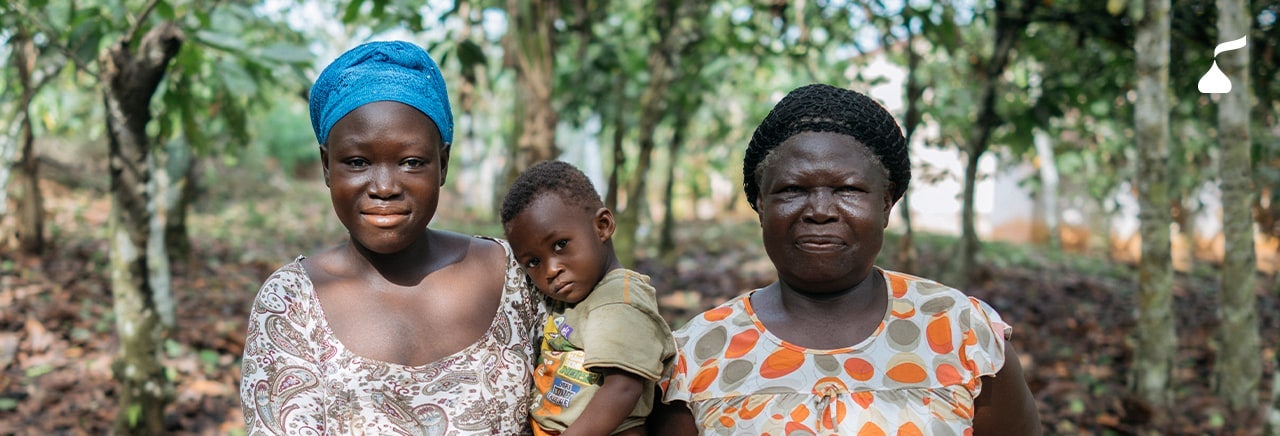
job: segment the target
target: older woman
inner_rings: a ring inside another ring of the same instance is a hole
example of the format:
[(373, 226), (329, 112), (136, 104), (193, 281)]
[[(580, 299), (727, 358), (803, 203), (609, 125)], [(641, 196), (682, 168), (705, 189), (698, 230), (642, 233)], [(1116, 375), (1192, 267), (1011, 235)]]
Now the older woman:
[(310, 111), (333, 209), (349, 234), (349, 241), (310, 257), (300, 256), (271, 275), (259, 291), (249, 318), (241, 385), (242, 408), (249, 434), (516, 434), (527, 432), (535, 328), (543, 313), (539, 295), (527, 282), (506, 242), (427, 228), (438, 207), (441, 186), (445, 183), (453, 134), (453, 123), (446, 88), (436, 63), (421, 48), (406, 42), (377, 42), (361, 45), (341, 55), (321, 73), (310, 93)]
[(824, 85), (811, 85), (792, 90), (766, 117), (751, 139), (744, 162), (744, 188), (749, 203), (757, 211), (767, 254), (777, 270), (778, 280), (697, 316), (675, 333), (679, 354), (663, 383), (665, 404), (650, 418), (655, 434), (979, 434), (1037, 435), (1040, 431), (1037, 413), (1008, 336), (1011, 329), (988, 304), (932, 281), (875, 267), (892, 207), (905, 191), (911, 178), (906, 143), (895, 120), (880, 105), (860, 93)]

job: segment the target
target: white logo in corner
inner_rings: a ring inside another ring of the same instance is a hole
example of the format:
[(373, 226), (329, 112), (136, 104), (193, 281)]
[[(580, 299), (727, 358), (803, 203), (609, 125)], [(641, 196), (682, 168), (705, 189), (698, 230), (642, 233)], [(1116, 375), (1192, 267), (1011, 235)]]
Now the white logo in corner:
[(1214, 55), (1215, 59), (1211, 67), (1208, 72), (1204, 74), (1198, 83), (1198, 88), (1201, 93), (1208, 94), (1222, 94), (1229, 93), (1232, 88), (1232, 84), (1230, 80), (1218, 67), (1216, 63), (1216, 56), (1223, 52), (1240, 49), (1246, 46), (1246, 36), (1239, 39), (1222, 43), (1215, 48)]

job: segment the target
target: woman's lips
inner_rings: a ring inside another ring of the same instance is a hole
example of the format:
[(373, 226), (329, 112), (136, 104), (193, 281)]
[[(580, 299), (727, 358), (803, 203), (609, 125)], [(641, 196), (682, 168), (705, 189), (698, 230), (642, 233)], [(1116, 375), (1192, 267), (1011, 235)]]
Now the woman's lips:
[(795, 244), (800, 250), (811, 252), (832, 252), (841, 250), (845, 245), (844, 241), (838, 237), (828, 236), (802, 236), (795, 239)]
[(364, 220), (372, 226), (382, 228), (387, 228), (396, 226), (408, 220), (409, 216), (409, 212), (389, 209), (373, 209), (364, 211), (361, 214)]

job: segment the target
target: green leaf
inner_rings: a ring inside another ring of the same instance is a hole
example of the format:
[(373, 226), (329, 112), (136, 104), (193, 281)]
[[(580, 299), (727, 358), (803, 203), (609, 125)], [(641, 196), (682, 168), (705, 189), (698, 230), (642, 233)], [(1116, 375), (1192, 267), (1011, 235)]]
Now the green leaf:
[(356, 21), (359, 16), (359, 12), (364, 0), (352, 0), (345, 9), (343, 14), (342, 21), (347, 24), (350, 24)]
[(206, 45), (231, 52), (240, 52), (244, 50), (244, 41), (240, 38), (236, 36), (205, 30), (197, 30), (195, 37), (196, 40)]
[(1222, 413), (1214, 412), (1210, 414), (1209, 423), (1209, 428), (1221, 428), (1225, 426), (1225, 418)]
[(174, 19), (176, 15), (173, 6), (168, 3), (169, 2), (161, 1), (156, 4), (155, 13), (161, 18), (165, 20), (170, 20)]
[(199, 115), (197, 111), (196, 99), (188, 96), (188, 98), (183, 98), (179, 106), (179, 116), (181, 120), (183, 133), (188, 143), (198, 153), (203, 154), (208, 152), (210, 147), (209, 143), (202, 127), (198, 124), (196, 120)]
[(0, 411), (11, 411), (17, 408), (18, 402), (15, 398), (0, 398)]
[(29, 378), (35, 378), (49, 373), (53, 371), (53, 366), (49, 364), (41, 364), (26, 369), (24, 375)]
[(472, 40), (468, 39), (458, 44), (457, 49), (457, 57), (463, 68), (468, 70), (478, 66), (485, 66), (487, 63), (487, 58), (482, 48)]
[(1086, 409), (1086, 405), (1083, 401), (1077, 398), (1073, 398), (1069, 403), (1068, 408), (1072, 414), (1079, 415), (1084, 413)]
[(202, 349), (199, 353), (199, 360), (207, 365), (215, 366), (219, 363), (220, 355), (215, 351), (207, 349)]
[(129, 404), (127, 410), (127, 419), (129, 423), (129, 427), (136, 427), (141, 414), (142, 408), (140, 404), (135, 403), (133, 404)]
[(163, 345), (166, 354), (171, 357), (176, 357), (182, 354), (184, 350), (182, 344), (172, 339), (165, 339)]
[(237, 62), (226, 60), (221, 60), (215, 63), (215, 68), (226, 89), (238, 95), (251, 95), (257, 92), (257, 84), (249, 73)]
[(184, 44), (180, 50), (174, 62), (177, 67), (186, 74), (198, 74), (203, 63), (203, 48), (197, 45), (189, 44)]
[(1089, 106), (1090, 113), (1094, 116), (1100, 118), (1105, 118), (1110, 113), (1111, 105), (1109, 102), (1102, 100), (1094, 100)]
[(314, 60), (313, 54), (307, 49), (305, 45), (282, 42), (277, 42), (269, 45), (258, 51), (257, 55), (262, 58), (283, 63), (308, 63)]
[(72, 42), (73, 57), (82, 64), (89, 64), (95, 61), (98, 54), (98, 46), (103, 35), (102, 23), (99, 16), (81, 16), (77, 13), (78, 17), (73, 22), (77, 22), (67, 36), (67, 40)]

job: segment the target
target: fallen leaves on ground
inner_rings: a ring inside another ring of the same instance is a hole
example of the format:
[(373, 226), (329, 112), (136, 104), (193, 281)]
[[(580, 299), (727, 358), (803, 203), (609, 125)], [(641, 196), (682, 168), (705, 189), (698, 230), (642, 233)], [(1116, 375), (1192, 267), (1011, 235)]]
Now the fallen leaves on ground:
[[(1176, 366), (1171, 383), (1174, 403), (1167, 415), (1129, 394), (1124, 380), (1133, 357), (1128, 337), (1133, 327), (1136, 279), (1110, 277), (1048, 264), (1038, 267), (986, 267), (970, 293), (992, 304), (1015, 329), (1014, 342), (1048, 434), (1257, 434), (1259, 417), (1230, 417), (1210, 384), (1215, 358), (1214, 336), (1217, 326), (1215, 282), (1180, 274), (1175, 281), (1174, 306), (1179, 338)], [(116, 388), (110, 371), (116, 345), (103, 241), (87, 238), (60, 240), (45, 257), (31, 258), (4, 251), (0, 258), (0, 378), (0, 434), (108, 434), (116, 413)], [(226, 434), (244, 431), (238, 396), (239, 363), (248, 308), (260, 282), (279, 265), (258, 261), (241, 261), (236, 249), (216, 241), (197, 240), (191, 260), (174, 264), (174, 290), (178, 305), (177, 328), (162, 348), (162, 359), (174, 384), (173, 400), (166, 413), (168, 427), (176, 434)], [(670, 266), (649, 259), (636, 268), (652, 276), (663, 301), (665, 315), (677, 325), (695, 313), (772, 280), (772, 270), (758, 243), (748, 236), (725, 234), (720, 244), (688, 244)], [(1260, 332), (1280, 332), (1280, 300), (1261, 290), (1274, 288), (1273, 277), (1260, 276), (1258, 296)], [(1258, 392), (1265, 402), (1276, 364), (1277, 334), (1265, 334), (1258, 358), (1263, 359), (1265, 375)], [(938, 259), (920, 259), (923, 266)]]

